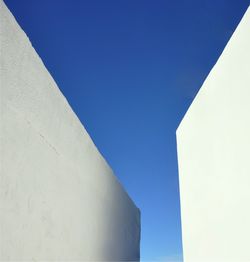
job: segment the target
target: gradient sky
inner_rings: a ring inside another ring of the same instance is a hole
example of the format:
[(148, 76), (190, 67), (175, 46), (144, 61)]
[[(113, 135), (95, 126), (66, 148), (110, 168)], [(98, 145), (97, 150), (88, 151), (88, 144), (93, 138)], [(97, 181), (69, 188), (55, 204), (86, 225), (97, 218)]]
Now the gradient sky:
[(5, 2), (27, 34), (41, 58), (99, 149), (136, 204), (142, 211), (141, 260), (182, 261), (181, 227), (175, 131), (183, 116), (210, 70), (215, 63), (250, 3), (249, 0), (192, 0), (186, 1), (168, 0), (44, 0), (5, 0)]

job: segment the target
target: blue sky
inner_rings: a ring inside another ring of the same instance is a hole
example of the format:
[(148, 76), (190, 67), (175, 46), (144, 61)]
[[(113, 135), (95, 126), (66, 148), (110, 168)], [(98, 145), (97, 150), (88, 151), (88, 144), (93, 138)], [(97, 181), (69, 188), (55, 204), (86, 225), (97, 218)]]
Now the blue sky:
[(191, 0), (187, 1), (169, 0), (47, 0), (41, 1), (27, 0), (4, 0), (28, 36), (61, 90), (93, 139), (95, 143), (141, 211), (142, 217), (141, 260), (182, 261), (181, 228), (175, 130), (207, 75), (218, 58), (249, 4), (249, 0)]

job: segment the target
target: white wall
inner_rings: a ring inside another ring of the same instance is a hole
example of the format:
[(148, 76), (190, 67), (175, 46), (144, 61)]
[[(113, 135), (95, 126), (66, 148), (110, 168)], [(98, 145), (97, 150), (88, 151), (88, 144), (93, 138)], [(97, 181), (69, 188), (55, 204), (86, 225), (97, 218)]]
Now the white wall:
[(249, 8), (216, 64), (208, 76), (181, 123), (177, 131), (177, 135), (181, 204), (184, 261), (204, 261), (215, 262), (230, 261), (241, 262), (250, 261), (250, 10)]
[(20, 260), (55, 260), (59, 261), (66, 260), (139, 260), (140, 222), (140, 212), (118, 182), (111, 170), (96, 148), (86, 131), (68, 104), (33, 48), (28, 39), (2, 1), (0, 0), (0, 122), (0, 251), (0, 261)]

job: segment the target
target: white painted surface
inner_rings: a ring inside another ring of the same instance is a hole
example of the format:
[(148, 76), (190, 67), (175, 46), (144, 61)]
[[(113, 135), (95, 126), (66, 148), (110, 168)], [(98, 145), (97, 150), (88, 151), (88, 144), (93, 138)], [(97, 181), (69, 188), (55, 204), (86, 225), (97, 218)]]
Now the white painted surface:
[(61, 93), (27, 38), (1, 0), (0, 2), (0, 111), (0, 215), (0, 261), (22, 260), (26, 261), (53, 260), (57, 261), (88, 260), (139, 260), (140, 223), (140, 212), (123, 189), (98, 151), (87, 133)]
[(177, 130), (177, 135), (181, 204), (184, 262), (204, 261), (215, 262), (229, 261), (240, 262), (250, 261), (250, 9), (248, 9), (222, 54), (205, 81), (199, 92)]

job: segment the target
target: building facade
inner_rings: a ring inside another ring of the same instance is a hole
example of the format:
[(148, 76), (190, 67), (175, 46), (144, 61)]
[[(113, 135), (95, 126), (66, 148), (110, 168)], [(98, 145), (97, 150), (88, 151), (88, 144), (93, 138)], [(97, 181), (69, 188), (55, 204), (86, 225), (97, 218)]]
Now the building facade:
[(183, 119), (177, 131), (177, 144), (179, 171), (182, 229), (184, 261), (189, 262), (202, 261), (217, 262), (241, 262), (250, 261), (249, 245), (250, 241), (250, 108), (250, 9), (248, 9), (217, 62), (209, 74)]
[(3, 2), (0, 0), (0, 176), (0, 261), (101, 261), (139, 260), (140, 254), (140, 212), (113, 174), (111, 169), (100, 154), (86, 131), (59, 90), (56, 84), (32, 46), (29, 40)]

